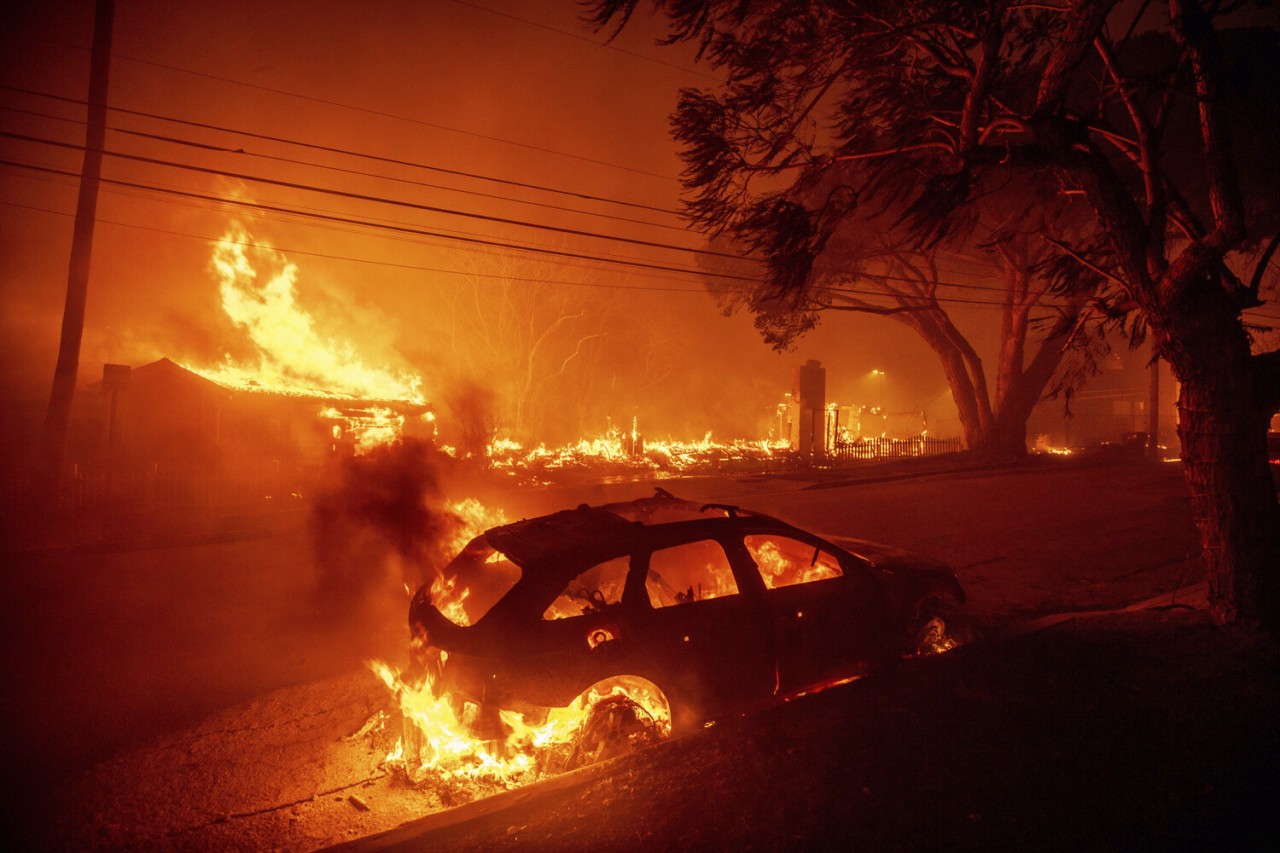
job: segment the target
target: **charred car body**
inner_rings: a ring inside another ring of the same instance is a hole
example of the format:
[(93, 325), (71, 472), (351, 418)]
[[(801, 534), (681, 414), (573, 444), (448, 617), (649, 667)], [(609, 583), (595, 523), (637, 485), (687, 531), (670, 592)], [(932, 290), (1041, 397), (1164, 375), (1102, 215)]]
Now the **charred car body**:
[(655, 498), (564, 511), (493, 528), (476, 538), (449, 564), (440, 580), (417, 591), (410, 608), (410, 626), (422, 665), (428, 669), (435, 693), (473, 704), (471, 719), (499, 726), (497, 709), (533, 713), (566, 706), (594, 686), (621, 677), (661, 695), (676, 733), (723, 714), (767, 703), (826, 682), (859, 675), (889, 660), (930, 650), (943, 634), (942, 616), (965, 597), (950, 569), (915, 556), (860, 541), (823, 539), (774, 518), (730, 506), (687, 503), (660, 490)]

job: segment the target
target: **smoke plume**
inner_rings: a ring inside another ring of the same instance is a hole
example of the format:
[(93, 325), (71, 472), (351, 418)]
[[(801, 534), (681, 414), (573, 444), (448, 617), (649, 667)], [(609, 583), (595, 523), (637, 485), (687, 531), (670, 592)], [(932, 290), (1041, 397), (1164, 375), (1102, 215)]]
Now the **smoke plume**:
[(452, 460), (425, 441), (407, 439), (343, 460), (330, 486), (316, 496), (311, 517), (311, 530), (320, 599), (341, 605), (399, 582), (413, 589), (437, 573), (450, 556), (446, 547), (461, 526), (461, 519), (444, 508), (443, 476)]

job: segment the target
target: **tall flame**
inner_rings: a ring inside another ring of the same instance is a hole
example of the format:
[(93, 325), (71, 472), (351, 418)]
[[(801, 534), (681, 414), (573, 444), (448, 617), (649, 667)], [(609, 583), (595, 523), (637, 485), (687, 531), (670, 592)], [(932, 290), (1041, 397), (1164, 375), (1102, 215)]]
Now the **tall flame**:
[(219, 283), (222, 308), (231, 321), (247, 333), (256, 350), (256, 363), (236, 363), (229, 355), (219, 369), (192, 369), (211, 380), (225, 386), (311, 396), (424, 403), (421, 377), (412, 373), (368, 366), (360, 359), (351, 343), (322, 334), (313, 316), (297, 304), (298, 267), (270, 245), (256, 241), (244, 227), (234, 224), (213, 246), (211, 267)]

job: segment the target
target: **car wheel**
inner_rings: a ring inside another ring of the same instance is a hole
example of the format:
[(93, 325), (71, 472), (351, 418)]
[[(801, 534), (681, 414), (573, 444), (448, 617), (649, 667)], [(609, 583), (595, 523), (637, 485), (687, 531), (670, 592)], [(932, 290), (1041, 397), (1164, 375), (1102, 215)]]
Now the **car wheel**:
[(946, 622), (941, 614), (933, 613), (920, 622), (908, 647), (908, 655), (914, 657), (938, 654), (948, 651), (957, 645), (955, 640), (947, 634)]
[(576, 739), (566, 769), (574, 769), (628, 754), (664, 738), (663, 730), (656, 720), (638, 703), (624, 695), (611, 695), (600, 700), (593, 705)]

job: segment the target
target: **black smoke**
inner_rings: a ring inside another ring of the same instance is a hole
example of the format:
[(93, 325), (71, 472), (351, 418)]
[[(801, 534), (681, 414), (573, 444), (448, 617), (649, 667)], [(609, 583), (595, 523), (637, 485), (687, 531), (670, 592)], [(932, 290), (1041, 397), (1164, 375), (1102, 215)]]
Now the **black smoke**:
[(454, 461), (430, 443), (415, 439), (405, 439), (341, 461), (329, 482), (315, 497), (310, 523), (320, 601), (340, 605), (354, 603), (390, 586), (407, 585), (412, 590), (436, 574), (452, 555), (445, 552), (463, 522), (445, 507), (444, 480)]

